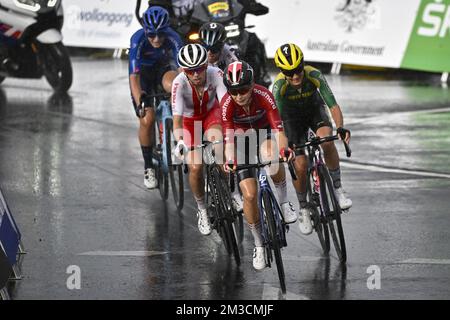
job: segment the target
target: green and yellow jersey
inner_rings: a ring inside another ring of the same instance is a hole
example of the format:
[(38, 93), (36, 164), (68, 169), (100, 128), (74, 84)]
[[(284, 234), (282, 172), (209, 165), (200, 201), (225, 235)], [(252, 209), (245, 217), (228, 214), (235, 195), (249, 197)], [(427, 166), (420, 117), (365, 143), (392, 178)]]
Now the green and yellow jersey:
[(290, 120), (303, 117), (303, 116), (314, 112), (314, 108), (320, 107), (325, 104), (330, 108), (338, 104), (325, 78), (322, 74), (321, 71), (313, 67), (307, 65), (304, 69), (305, 74), (302, 85), (300, 89), (296, 89), (291, 86), (282, 73), (277, 76), (272, 90), (276, 101), (277, 106), (283, 119)]

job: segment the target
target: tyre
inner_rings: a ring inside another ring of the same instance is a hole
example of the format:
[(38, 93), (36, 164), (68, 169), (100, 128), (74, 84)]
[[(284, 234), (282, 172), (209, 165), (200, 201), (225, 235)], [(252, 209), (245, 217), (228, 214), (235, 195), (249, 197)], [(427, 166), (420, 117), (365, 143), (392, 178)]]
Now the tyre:
[(320, 185), (322, 202), (323, 208), (326, 212), (325, 213), (325, 217), (327, 221), (329, 230), (332, 238), (337, 255), (341, 263), (345, 263), (347, 259), (347, 255), (344, 234), (341, 219), (341, 210), (336, 196), (334, 190), (333, 184), (331, 178), (327, 169), (322, 165), (319, 169), (319, 175), (321, 183)]
[[(162, 200), (166, 201), (168, 197), (169, 180), (169, 176), (163, 170), (161, 166), (155, 167), (156, 176), (158, 180), (158, 186)], [(154, 153), (153, 157), (157, 159), (160, 164), (162, 161), (162, 146), (161, 142), (159, 126), (159, 122), (156, 121), (154, 126), (155, 130), (154, 141), (153, 147)]]
[(5, 77), (0, 76), (0, 85), (5, 79)]
[(219, 203), (217, 208), (221, 211), (218, 213), (221, 218), (218, 222), (219, 224), (225, 245), (229, 254), (233, 254), (237, 265), (240, 265), (240, 255), (238, 245), (238, 238), (234, 224), (235, 212), (232, 204), (231, 197), (231, 193), (226, 182), (224, 177), (217, 165), (212, 171), (213, 177), (215, 181), (217, 189)]
[(311, 218), (313, 225), (314, 230), (317, 234), (323, 251), (325, 255), (329, 255), (330, 245), (329, 231), (328, 228), (327, 221), (324, 217), (319, 204), (319, 199), (317, 194), (313, 192), (314, 186), (313, 173), (309, 171), (308, 176), (307, 192), (308, 196), (308, 208), (311, 213)]
[(173, 144), (172, 141), (173, 119), (167, 119), (166, 122), (165, 135), (166, 133), (166, 143), (165, 145), (168, 162), (169, 170), (169, 175), (170, 183), (172, 191), (173, 199), (178, 211), (182, 210), (184, 203), (184, 183), (183, 170), (182, 165), (172, 165), (171, 156), (172, 148)]
[(270, 244), (272, 250), (274, 254), (281, 289), (283, 293), (286, 293), (285, 275), (281, 253), (281, 248), (280, 237), (278, 233), (278, 229), (276, 226), (276, 221), (274, 215), (275, 214), (273, 209), (272, 200), (268, 192), (265, 191), (263, 194), (263, 200), (265, 215), (266, 223), (268, 227), (268, 232)]
[(73, 78), (72, 67), (69, 55), (64, 45), (60, 41), (59, 43), (42, 45), (40, 46), (41, 52), (40, 58), (43, 64), (43, 72), (45, 77), (54, 90), (58, 92), (64, 92), (68, 91), (72, 84)]

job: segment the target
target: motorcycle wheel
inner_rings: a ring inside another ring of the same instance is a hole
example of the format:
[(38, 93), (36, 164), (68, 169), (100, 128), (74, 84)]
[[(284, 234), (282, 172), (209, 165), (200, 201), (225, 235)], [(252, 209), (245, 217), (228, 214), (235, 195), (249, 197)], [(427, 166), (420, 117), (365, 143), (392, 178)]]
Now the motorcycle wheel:
[(42, 50), (43, 48), (41, 57), (43, 64), (43, 72), (45, 77), (54, 90), (58, 92), (66, 92), (71, 87), (73, 78), (72, 67), (69, 55), (64, 45), (60, 42), (55, 44), (41, 45)]
[(5, 77), (1, 77), (0, 75), (0, 85), (5, 79)]

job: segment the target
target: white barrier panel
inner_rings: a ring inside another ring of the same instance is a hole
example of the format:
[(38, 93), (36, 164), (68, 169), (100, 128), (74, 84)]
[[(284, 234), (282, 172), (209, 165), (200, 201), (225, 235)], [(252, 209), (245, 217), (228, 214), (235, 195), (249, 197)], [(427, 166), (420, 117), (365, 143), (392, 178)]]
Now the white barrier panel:
[(267, 16), (255, 17), (249, 16), (247, 25), (256, 24), (255, 30), (265, 43), (268, 57), (273, 57), (277, 48), (284, 43), (293, 42), (299, 45), (304, 52), (306, 60), (322, 62), (335, 62), (353, 64), (393, 67), (400, 67), (419, 6), (421, 0), (276, 0), (259, 0), (271, 9)]
[[(134, 15), (136, 1), (126, 0), (64, 0), (63, 4), (65, 19), (63, 30), (64, 44), (70, 46), (92, 47), (99, 48), (128, 48), (130, 43), (130, 38), (134, 32), (140, 28), (140, 26)], [(144, 0), (141, 8), (147, 8)]]

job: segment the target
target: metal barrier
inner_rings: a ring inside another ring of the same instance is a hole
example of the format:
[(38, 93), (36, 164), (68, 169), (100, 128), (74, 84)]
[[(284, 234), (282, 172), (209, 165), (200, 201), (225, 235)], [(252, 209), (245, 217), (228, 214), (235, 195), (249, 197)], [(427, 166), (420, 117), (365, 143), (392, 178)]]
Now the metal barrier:
[(21, 234), (7, 204), (1, 189), (0, 190), (0, 296), (2, 300), (9, 299), (9, 295), (7, 290), (6, 285), (9, 280), (21, 280), (22, 278), (20, 267), (22, 261), (22, 257), (25, 252), (21, 240)]

